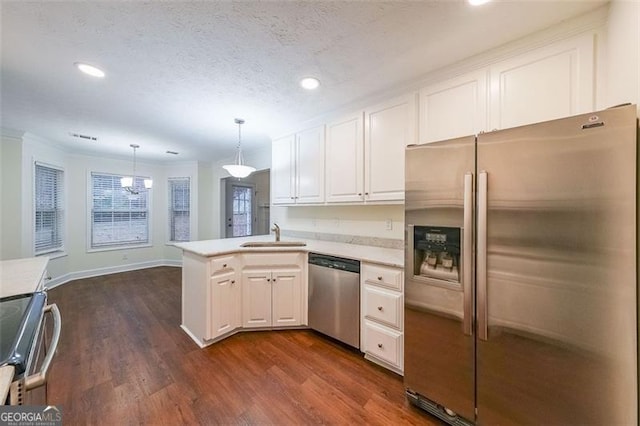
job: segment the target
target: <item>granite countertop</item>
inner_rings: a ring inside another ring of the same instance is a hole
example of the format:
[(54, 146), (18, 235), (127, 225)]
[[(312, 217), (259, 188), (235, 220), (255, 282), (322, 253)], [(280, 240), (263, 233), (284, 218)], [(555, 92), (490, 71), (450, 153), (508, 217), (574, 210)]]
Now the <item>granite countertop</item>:
[(48, 262), (48, 258), (46, 257), (38, 257), (9, 260), (0, 261), (0, 297), (6, 297), (21, 294), (34, 292), (42, 289), (38, 288), (44, 276)]
[(267, 241), (274, 241), (274, 235), (264, 235), (261, 236), (208, 240), (180, 243), (174, 245), (188, 252), (207, 257), (233, 253), (268, 252), (279, 252), (304, 251), (343, 257), (400, 268), (404, 268), (404, 250), (345, 243), (287, 237), (280, 239), (284, 241), (304, 242), (307, 246), (297, 247), (240, 247), (244, 242)]

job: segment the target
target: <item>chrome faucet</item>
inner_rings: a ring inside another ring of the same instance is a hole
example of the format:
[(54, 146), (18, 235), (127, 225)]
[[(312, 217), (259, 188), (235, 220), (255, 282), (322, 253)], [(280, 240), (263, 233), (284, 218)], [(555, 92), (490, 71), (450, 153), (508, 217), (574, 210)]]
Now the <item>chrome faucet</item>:
[(276, 223), (274, 223), (274, 227), (270, 230), (275, 232), (275, 241), (278, 242), (280, 241), (280, 228), (278, 224)]

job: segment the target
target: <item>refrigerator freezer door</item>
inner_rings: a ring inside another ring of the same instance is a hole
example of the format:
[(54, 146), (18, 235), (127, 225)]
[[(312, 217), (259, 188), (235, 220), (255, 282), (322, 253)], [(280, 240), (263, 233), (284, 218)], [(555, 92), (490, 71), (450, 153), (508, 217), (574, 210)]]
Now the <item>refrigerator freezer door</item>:
[(477, 424), (637, 424), (636, 251), (636, 129), (635, 105), (487, 134), (479, 134), (477, 148), (478, 172), (487, 171), (486, 298), (478, 298), (478, 312), (486, 312), (488, 334), (477, 340)]
[[(469, 420), (474, 421), (474, 337), (472, 333), (473, 294), (472, 289), (473, 262), (472, 243), (473, 174), (475, 170), (475, 136), (448, 141), (408, 147), (406, 151), (406, 173), (405, 222), (408, 226), (405, 266), (405, 365), (404, 378), (406, 388), (427, 398)], [(447, 281), (421, 275), (426, 267), (426, 251), (414, 249), (414, 230), (419, 227), (445, 227), (461, 237), (458, 280)]]

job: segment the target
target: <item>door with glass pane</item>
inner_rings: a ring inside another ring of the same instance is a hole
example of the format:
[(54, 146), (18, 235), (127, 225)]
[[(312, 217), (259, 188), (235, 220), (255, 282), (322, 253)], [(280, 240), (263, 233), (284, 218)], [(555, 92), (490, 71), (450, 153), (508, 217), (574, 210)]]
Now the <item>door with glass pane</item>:
[(235, 181), (228, 179), (226, 183), (226, 216), (225, 220), (226, 226), (226, 238), (235, 237), (250, 236), (254, 234), (254, 229), (256, 221), (255, 185), (251, 183), (247, 183), (240, 181)]

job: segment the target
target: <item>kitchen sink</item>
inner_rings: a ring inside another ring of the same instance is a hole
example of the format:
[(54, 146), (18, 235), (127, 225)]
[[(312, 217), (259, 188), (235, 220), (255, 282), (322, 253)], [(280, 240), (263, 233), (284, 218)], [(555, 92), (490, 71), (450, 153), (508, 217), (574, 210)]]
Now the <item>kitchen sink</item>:
[(288, 241), (257, 241), (253, 242), (248, 242), (241, 244), (241, 247), (299, 247), (306, 246), (306, 242)]

